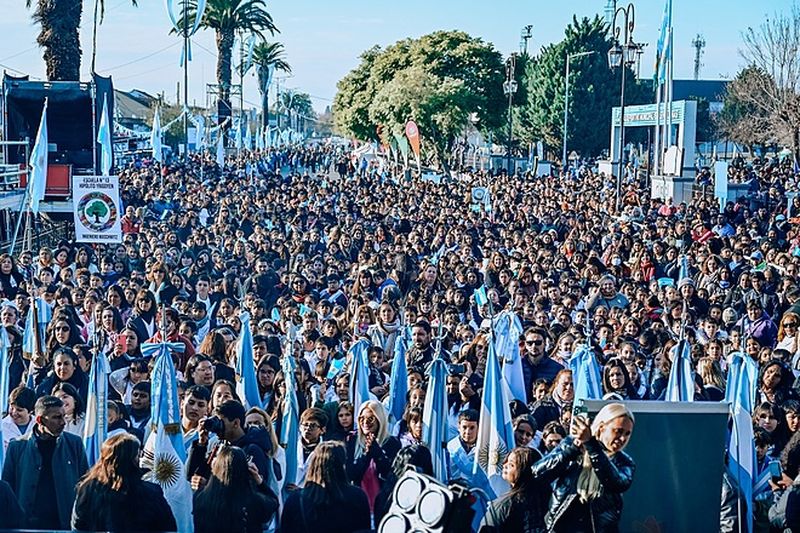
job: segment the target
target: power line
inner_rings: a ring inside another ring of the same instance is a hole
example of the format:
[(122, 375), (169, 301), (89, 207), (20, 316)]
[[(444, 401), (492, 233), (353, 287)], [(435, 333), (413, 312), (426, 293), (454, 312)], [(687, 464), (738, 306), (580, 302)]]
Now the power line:
[(170, 63), (165, 65), (134, 74), (124, 76), (115, 78), (115, 81), (119, 81), (136, 77), (140, 76), (161, 70), (174, 66)]
[(128, 62), (108, 68), (102, 70), (106, 73), (138, 62), (139, 62), (152, 57), (165, 51), (176, 46), (182, 42), (175, 42), (167, 46), (154, 52)]
[(8, 56), (4, 58), (0, 58), (0, 61), (6, 61), (10, 59), (12, 59), (38, 48), (38, 45), (35, 45), (22, 51), (16, 53), (10, 56)]
[(30, 75), (27, 73), (9, 66), (2, 63), (0, 63), (0, 67), (1, 67), (7, 70), (17, 73), (21, 75), (28, 76), (32, 79), (38, 81), (42, 81), (42, 79), (35, 76)]

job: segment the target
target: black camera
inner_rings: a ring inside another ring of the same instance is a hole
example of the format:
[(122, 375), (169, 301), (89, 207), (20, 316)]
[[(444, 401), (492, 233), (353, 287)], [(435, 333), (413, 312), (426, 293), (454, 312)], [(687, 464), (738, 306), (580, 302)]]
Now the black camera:
[(204, 419), (202, 423), (202, 428), (208, 432), (213, 433), (217, 435), (221, 438), (223, 435), (225, 430), (223, 422), (220, 418), (216, 416), (212, 416)]

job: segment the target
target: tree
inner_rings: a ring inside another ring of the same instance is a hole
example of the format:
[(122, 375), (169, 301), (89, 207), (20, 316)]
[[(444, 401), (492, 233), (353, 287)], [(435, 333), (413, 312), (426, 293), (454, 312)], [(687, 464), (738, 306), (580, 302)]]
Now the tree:
[[(289, 119), (290, 126), (299, 131), (305, 131), (305, 121), (309, 119), (315, 120), (315, 114), (310, 96), (306, 93), (290, 90), (288, 90), (280, 94), (280, 105), (286, 112)], [(292, 120), (294, 115), (294, 125)]]
[[(565, 37), (562, 41), (546, 46), (529, 63), (525, 77), (529, 96), (522, 114), (522, 137), (529, 141), (541, 140), (549, 146), (561, 146), (563, 134), (565, 70), (567, 55), (587, 51), (595, 52), (591, 55), (572, 59), (570, 66), (570, 92), (569, 105), (568, 146), (584, 155), (596, 155), (609, 146), (612, 107), (620, 105), (620, 72), (610, 71), (607, 61), (607, 53), (613, 43), (606, 24), (600, 17), (578, 19), (574, 17), (572, 22), (565, 30)], [(652, 101), (649, 84), (637, 82), (634, 72), (629, 68), (625, 68), (626, 82), (626, 106)]]
[(788, 14), (776, 14), (774, 18), (768, 19), (756, 28), (750, 27), (743, 33), (743, 47), (740, 51), (740, 55), (753, 70), (747, 74), (747, 83), (731, 83), (727, 91), (740, 103), (747, 108), (760, 111), (758, 117), (766, 117), (769, 136), (778, 141), (792, 146), (795, 161), (800, 154), (800, 47), (800, 8), (795, 4)]
[(108, 214), (108, 209), (104, 202), (96, 200), (90, 204), (86, 210), (86, 214), (95, 218), (95, 224), (99, 224), (102, 218)]
[(285, 59), (285, 52), (283, 43), (262, 41), (255, 46), (253, 53), (253, 60), (256, 67), (256, 71), (258, 79), (259, 90), (262, 96), (262, 106), (263, 126), (266, 130), (269, 126), (269, 108), (268, 93), (270, 78), (276, 71), (287, 73), (291, 73), (291, 68), (289, 64)]
[[(264, 0), (208, 0), (205, 12), (200, 27), (212, 29), (216, 32), (216, 42), (218, 55), (216, 73), (219, 90), (219, 100), (224, 108), (231, 109), (230, 97), (232, 73), (232, 52), (236, 32), (252, 33), (263, 39), (265, 31), (273, 35), (278, 30), (274, 23), (271, 15), (267, 12)], [(196, 11), (196, 2), (190, 2), (187, 7), (190, 14)]]
[(755, 66), (751, 66), (743, 68), (728, 85), (723, 100), (723, 107), (716, 119), (716, 126), (722, 135), (734, 142), (746, 146), (752, 152), (753, 146), (767, 144), (771, 139), (771, 126), (768, 114), (764, 108), (755, 105), (748, 101), (740, 99), (739, 95), (746, 93), (753, 87), (768, 85), (770, 81), (767, 74)]
[(377, 127), (381, 126), (384, 132), (402, 133), (407, 120), (414, 119), (420, 130), (423, 150), (446, 168), (446, 160), (457, 136), (461, 134), (469, 123), (469, 115), (474, 113), (484, 131), (495, 129), (504, 122), (502, 86), (504, 73), (501, 55), (491, 45), (460, 31), (440, 31), (415, 39), (404, 39), (383, 50), (378, 47), (371, 48), (364, 53), (360, 64), (339, 82), (333, 110), (336, 125), (341, 133), (365, 140), (377, 140)]
[[(44, 49), (43, 57), (46, 64), (46, 74), (49, 81), (79, 81), (80, 77), (81, 51), (79, 33), (82, 15), (82, 0), (37, 0), (32, 17), (33, 21), (40, 26), (40, 31), (37, 37), (37, 44)], [(104, 15), (104, 0), (98, 0), (101, 22)], [(26, 0), (26, 7), (30, 9), (34, 0)], [(136, 0), (132, 0), (132, 5), (137, 5)]]

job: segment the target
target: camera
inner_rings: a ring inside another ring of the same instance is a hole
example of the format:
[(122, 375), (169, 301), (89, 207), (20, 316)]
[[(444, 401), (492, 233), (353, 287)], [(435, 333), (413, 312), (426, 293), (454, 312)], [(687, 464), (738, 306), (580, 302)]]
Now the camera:
[(223, 421), (217, 416), (214, 416), (206, 418), (202, 421), (202, 428), (208, 432), (213, 433), (217, 435), (221, 438), (225, 432)]

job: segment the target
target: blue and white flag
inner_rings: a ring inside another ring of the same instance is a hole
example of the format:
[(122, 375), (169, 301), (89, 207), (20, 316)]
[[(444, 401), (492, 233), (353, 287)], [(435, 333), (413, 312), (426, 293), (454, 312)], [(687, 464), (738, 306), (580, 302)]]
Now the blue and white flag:
[(394, 346), (394, 357), (391, 370), (389, 395), (387, 403), (387, 413), (389, 414), (390, 422), (396, 423), (402, 419), (404, 413), (408, 389), (406, 353), (407, 349), (406, 344), (400, 333), (396, 338)]
[[(666, 44), (668, 43), (668, 37), (669, 31), (672, 26), (672, 0), (666, 0), (657, 44), (655, 57), (654, 76), (655, 77), (659, 76), (662, 58)], [(658, 83), (662, 83), (660, 79)]]
[(220, 129), (216, 150), (216, 161), (221, 171), (224, 169), (225, 163), (224, 133), (224, 131)]
[(108, 113), (107, 99), (103, 99), (103, 108), (98, 131), (97, 143), (101, 145), (101, 160), (100, 165), (101, 175), (108, 176), (111, 170), (113, 157), (112, 144), (112, 133), (113, 129), (111, 125), (111, 118)]
[(352, 345), (348, 351), (348, 355), (350, 358), (350, 377), (349, 392), (350, 398), (357, 413), (362, 404), (370, 399), (369, 386), (369, 371), (368, 352), (370, 345), (369, 341), (362, 338)]
[(41, 117), (35, 144), (31, 154), (29, 163), (31, 167), (29, 185), (29, 190), (31, 211), (36, 215), (39, 211), (39, 203), (44, 200), (46, 186), (48, 167), (48, 132), (46, 114), (47, 116), (48, 99), (45, 98)]
[(237, 150), (241, 150), (243, 146), (242, 127), (242, 121), (240, 120), (235, 122), (235, 131), (234, 135), (235, 143), (235, 147)]
[(690, 282), (692, 281), (689, 271), (688, 256), (683, 254), (679, 260), (679, 273), (678, 286), (681, 287), (683, 283)]
[(252, 138), (250, 126), (251, 125), (247, 124), (245, 126), (244, 144), (244, 148), (248, 150), (252, 150)]
[(259, 151), (263, 151), (264, 149), (264, 139), (263, 132), (259, 130), (258, 130), (256, 134), (256, 143), (255, 148)]
[[(488, 353), (480, 409), (480, 414), (474, 466), (473, 472), (483, 471), (491, 483), (493, 478), (500, 478), (502, 470), (502, 466), (506, 457), (515, 446), (509, 403), (509, 399), (505, 393), (499, 363), (492, 342), (488, 346)], [(490, 499), (494, 499), (499, 494), (489, 494)]]
[(673, 37), (673, 32), (672, 27), (669, 27), (667, 36), (666, 43), (663, 49), (662, 55), (659, 61), (658, 78), (658, 84), (661, 85), (665, 83), (667, 78), (667, 69), (670, 65), (672, 59)]
[[(193, 518), (192, 513), (193, 495), (185, 472), (186, 452), (183, 440), (176, 371), (172, 359), (172, 348), (184, 348), (183, 343), (142, 344), (142, 354), (155, 354), (155, 363), (152, 374), (151, 419), (151, 432), (147, 440), (143, 460), (152, 459), (152, 467), (144, 479), (159, 484), (176, 520), (178, 532), (193, 532)], [(152, 450), (152, 457), (148, 457), (148, 450)]]
[(526, 403), (527, 399), (519, 343), (523, 330), (522, 325), (517, 315), (512, 311), (504, 311), (494, 320), (493, 335), (494, 348), (496, 353), (503, 363), (501, 372), (511, 398)]
[(285, 448), (286, 464), (286, 481), (284, 486), (297, 483), (298, 458), (299, 428), (299, 407), (297, 397), (296, 382), (295, 378), (296, 362), (289, 349), (282, 362), (282, 370), (285, 377), (286, 392), (283, 402), (281, 424), (281, 429), (279, 437), (281, 446)]
[(422, 429), (422, 441), (430, 451), (432, 460), (434, 477), (442, 483), (448, 483), (448, 463), (447, 444), (449, 440), (449, 413), (446, 386), (446, 381), (448, 373), (447, 365), (440, 351), (429, 366), (427, 373), (429, 377), (426, 397), (423, 410)]
[[(38, 347), (43, 353), (45, 349), (45, 334), (47, 326), (52, 318), (52, 309), (43, 297), (36, 297), (36, 311), (38, 326)], [(23, 334), (23, 339), (22, 348), (25, 353), (36, 354), (37, 340), (34, 331), (34, 306), (30, 305), (25, 323), (25, 328)]]
[(481, 285), (479, 288), (474, 290), (473, 293), (476, 305), (480, 307), (488, 303), (488, 299), (485, 285)]
[(236, 348), (236, 354), (237, 394), (241, 399), (246, 411), (253, 407), (262, 407), (262, 403), (257, 380), (253, 348), (253, 340), (250, 325), (250, 315), (242, 312), (239, 316), (241, 323), (241, 332), (237, 341)]
[(103, 351), (99, 350), (92, 364), (89, 377), (89, 389), (84, 429), (83, 440), (89, 466), (93, 465), (99, 460), (102, 445), (105, 441), (107, 436), (108, 377), (111, 371), (108, 360)]
[(582, 343), (577, 345), (569, 362), (569, 367), (572, 372), (573, 378), (575, 400), (581, 400), (590, 399), (597, 400), (603, 397), (601, 372), (600, 367), (593, 351), (586, 344)]
[[(9, 350), (9, 340), (6, 328), (0, 324), (0, 414), (8, 412), (8, 400), (10, 384), (9, 361), (10, 357)], [(0, 471), (2, 470), (4, 457), (2, 424), (0, 424)]]
[(672, 363), (667, 386), (665, 400), (673, 402), (694, 402), (695, 386), (692, 370), (692, 366), (689, 343), (685, 340), (682, 340), (671, 349)]
[(160, 109), (157, 107), (154, 114), (153, 123), (150, 140), (152, 148), (152, 158), (160, 163), (163, 163), (162, 137), (162, 133), (160, 121)]
[(743, 513), (747, 518), (746, 531), (753, 531), (752, 519), (753, 491), (757, 463), (754, 442), (752, 411), (755, 403), (758, 384), (758, 365), (752, 358), (739, 352), (734, 352), (731, 356), (731, 363), (729, 368), (725, 401), (729, 402), (732, 422), (728, 451), (729, 456), (728, 469), (731, 479), (735, 481), (744, 501), (748, 507)]

